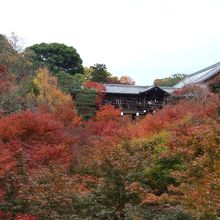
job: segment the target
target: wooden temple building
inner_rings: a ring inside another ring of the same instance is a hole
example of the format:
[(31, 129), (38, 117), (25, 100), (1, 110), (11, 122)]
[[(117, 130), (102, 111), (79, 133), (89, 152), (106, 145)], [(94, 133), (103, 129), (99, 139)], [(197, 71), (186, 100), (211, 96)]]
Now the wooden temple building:
[[(141, 86), (121, 84), (104, 84), (105, 90), (104, 92), (103, 105), (108, 104), (115, 106), (115, 108), (121, 108), (122, 110), (121, 115), (127, 114), (132, 115), (132, 119), (140, 115), (144, 115), (148, 113), (154, 113), (158, 109), (163, 108), (164, 105), (171, 101), (176, 99), (176, 97), (172, 95), (174, 91), (176, 91), (183, 88), (183, 87), (195, 85), (204, 88), (212, 90), (210, 86), (217, 88), (217, 92), (220, 92), (220, 62), (219, 62), (194, 73), (187, 75), (186, 78), (181, 81), (177, 84), (172, 87), (166, 87), (154, 85), (152, 86)], [(74, 90), (73, 96), (75, 92)]]
[(106, 90), (105, 91), (105, 96), (103, 101), (104, 103), (102, 104), (109, 104), (113, 105), (117, 108), (122, 108), (122, 115), (125, 114), (129, 114), (135, 116), (143, 115), (148, 113), (151, 112), (151, 113), (155, 111), (156, 109), (161, 108), (167, 103), (167, 99), (171, 94), (172, 90), (174, 89), (169, 87), (149, 86), (140, 86), (120, 84), (104, 84)]
[(194, 85), (212, 90), (213, 86), (218, 89), (218, 93), (220, 90), (220, 62), (217, 63), (196, 72), (188, 75), (181, 81), (177, 84), (172, 87), (155, 86), (142, 86), (119, 84), (104, 84), (106, 90), (103, 104), (109, 104), (113, 105), (117, 108), (122, 108), (122, 114), (130, 114), (134, 116), (145, 115), (143, 114), (151, 113), (164, 106), (167, 102), (173, 98), (172, 93), (186, 86), (190, 86)]

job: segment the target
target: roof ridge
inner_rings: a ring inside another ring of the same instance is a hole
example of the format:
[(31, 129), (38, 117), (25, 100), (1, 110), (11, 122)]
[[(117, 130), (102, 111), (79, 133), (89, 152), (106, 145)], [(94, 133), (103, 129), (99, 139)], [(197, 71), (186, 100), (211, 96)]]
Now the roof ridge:
[(219, 65), (220, 65), (220, 62), (219, 62), (217, 63), (216, 63), (210, 66), (200, 70), (188, 75), (188, 76), (184, 79), (189, 78), (193, 76), (201, 73), (210, 69), (214, 68)]
[(104, 86), (111, 86), (120, 87), (118, 86), (125, 87), (140, 87), (138, 88), (143, 87), (145, 88), (150, 86), (143, 86), (135, 85), (121, 84), (111, 84), (105, 83)]
[(174, 88), (171, 86), (159, 86), (157, 87), (164, 88)]

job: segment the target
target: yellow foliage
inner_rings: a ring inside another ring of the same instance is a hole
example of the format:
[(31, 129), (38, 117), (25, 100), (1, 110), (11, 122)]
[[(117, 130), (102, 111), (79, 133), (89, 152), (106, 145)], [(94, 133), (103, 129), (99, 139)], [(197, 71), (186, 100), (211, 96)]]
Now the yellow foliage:
[(57, 107), (58, 106), (68, 104), (66, 103), (71, 102), (71, 96), (63, 93), (57, 86), (57, 78), (51, 75), (50, 74), (48, 70), (49, 69), (44, 68), (43, 69), (39, 69), (37, 72), (37, 74), (33, 81), (34, 81), (34, 83), (38, 89), (39, 93), (36, 98), (37, 99), (37, 103), (41, 105), (47, 105), (52, 108), (52, 109)]

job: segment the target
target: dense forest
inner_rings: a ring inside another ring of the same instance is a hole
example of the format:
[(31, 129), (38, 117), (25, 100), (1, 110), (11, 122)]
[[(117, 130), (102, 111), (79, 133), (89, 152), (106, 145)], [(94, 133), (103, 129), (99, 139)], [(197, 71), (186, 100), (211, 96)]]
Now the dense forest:
[[(48, 44), (36, 44), (23, 50), (20, 49), (18, 38), (14, 34), (10, 39), (0, 34), (0, 219), (30, 220), (53, 219), (141, 220), (150, 219), (169, 220), (218, 219), (220, 211), (220, 107), (219, 95), (196, 87), (179, 90), (175, 95), (181, 98), (171, 105), (166, 106), (155, 114), (149, 114), (145, 117), (132, 121), (126, 116), (120, 116), (120, 110), (108, 105), (101, 106), (104, 89), (102, 83), (117, 83), (134, 84), (133, 80), (127, 76), (119, 78), (109, 73), (105, 64), (96, 64), (90, 67), (83, 67), (82, 60), (75, 48), (56, 43)], [(183, 94), (195, 94), (188, 96)]]

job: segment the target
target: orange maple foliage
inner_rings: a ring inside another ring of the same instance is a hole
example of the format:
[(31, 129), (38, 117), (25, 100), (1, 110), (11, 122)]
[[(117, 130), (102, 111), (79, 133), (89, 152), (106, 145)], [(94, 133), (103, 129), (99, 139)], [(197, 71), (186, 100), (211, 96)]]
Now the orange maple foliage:
[[(100, 107), (95, 116), (86, 122), (82, 122), (76, 113), (72, 100), (53, 85), (56, 81), (46, 70), (42, 70), (35, 81), (40, 89), (40, 96), (36, 98), (40, 104), (35, 112), (23, 111), (7, 116), (1, 115), (0, 120), (0, 178), (6, 180), (9, 172), (16, 176), (12, 184), (15, 188), (15, 197), (28, 202), (30, 209), (34, 210), (38, 207), (37, 214), (33, 211), (39, 218), (48, 214), (47, 208), (58, 213), (51, 205), (57, 202), (59, 209), (68, 210), (72, 203), (72, 198), (77, 195), (80, 199), (92, 195), (97, 202), (107, 196), (106, 205), (110, 205), (110, 209), (122, 212), (128, 203), (136, 203), (146, 207), (156, 206), (164, 202), (179, 203), (191, 210), (196, 210), (194, 215), (198, 216), (205, 212), (217, 214), (220, 197), (218, 190), (220, 186), (219, 177), (220, 173), (219, 154), (219, 116), (217, 110), (220, 106), (218, 96), (196, 92), (202, 96), (204, 100), (191, 99), (183, 100), (178, 104), (166, 107), (154, 115), (149, 114), (143, 119), (132, 122), (127, 118), (120, 115), (121, 110), (108, 105)], [(171, 177), (175, 180), (175, 185), (166, 185), (161, 192), (158, 186), (148, 184), (153, 179), (151, 175), (158, 175), (160, 179)], [(169, 159), (175, 156), (179, 158), (178, 166), (164, 169), (160, 162), (165, 158), (170, 163)], [(96, 83), (88, 82), (84, 86), (88, 88), (95, 88), (99, 94), (103, 94), (103, 85)], [(0, 188), (0, 202), (4, 203), (4, 197), (7, 185), (6, 181)], [(32, 215), (17, 214), (16, 219), (37, 219)], [(21, 180), (21, 167), (28, 177), (25, 183)], [(96, 198), (98, 192), (104, 194)], [(134, 199), (134, 195), (138, 195), (139, 200)]]
[(153, 133), (158, 132), (164, 129), (168, 129), (173, 125), (180, 120), (182, 120), (187, 114), (191, 114), (194, 117), (198, 118), (202, 118), (207, 117), (216, 118), (217, 114), (218, 114), (217, 110), (219, 105), (219, 98), (220, 97), (211, 95), (212, 96), (207, 97), (207, 98), (206, 102), (191, 101), (185, 100), (175, 105), (166, 106), (156, 114), (154, 115), (149, 114), (142, 120), (138, 122), (134, 128), (134, 133), (132, 134), (136, 137), (141, 137), (153, 134)]
[(121, 76), (119, 80), (119, 81), (121, 84), (134, 85), (135, 83), (135, 82), (131, 77), (124, 75), (126, 76)]
[(35, 113), (28, 111), (14, 114), (10, 116), (0, 119), (0, 137), (1, 141), (0, 146), (1, 162), (5, 165), (0, 167), (0, 173), (3, 173), (15, 165), (18, 151), (22, 148), (23, 154), (27, 156), (28, 163), (33, 164), (34, 166), (35, 162), (40, 163), (46, 163), (43, 161), (59, 161), (65, 164), (70, 160), (71, 156), (71, 151), (70, 147), (74, 142), (74, 137), (70, 136), (68, 130), (65, 126), (67, 118), (73, 119), (67, 123), (73, 126), (78, 126), (79, 122), (78, 118), (75, 114), (67, 116), (60, 114), (58, 119), (54, 116), (58, 116), (52, 113), (38, 112)]
[(194, 117), (190, 116), (188, 118), (178, 123), (176, 127), (173, 127), (171, 131), (172, 135), (170, 138), (168, 156), (173, 155), (179, 155), (185, 165), (185, 169), (183, 170), (174, 172), (173, 176), (177, 179), (180, 184), (177, 188), (181, 194), (179, 192), (179, 200), (195, 214), (199, 216), (202, 213), (217, 215), (220, 202), (220, 178), (219, 180), (220, 172), (220, 143), (219, 145), (220, 128), (219, 124), (213, 119), (200, 118), (200, 121)]
[(119, 109), (115, 109), (113, 106), (109, 105), (105, 105), (100, 108), (95, 117), (88, 121), (86, 127), (90, 132), (90, 133), (95, 135), (103, 140), (103, 143), (100, 139), (100, 145), (104, 145), (104, 140), (102, 139), (108, 140), (113, 143), (117, 143), (120, 140), (128, 138), (129, 136), (130, 127), (131, 123), (128, 118), (124, 117), (124, 118), (120, 116), (121, 111)]

